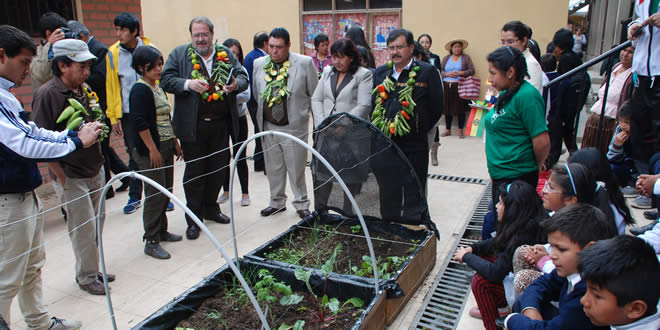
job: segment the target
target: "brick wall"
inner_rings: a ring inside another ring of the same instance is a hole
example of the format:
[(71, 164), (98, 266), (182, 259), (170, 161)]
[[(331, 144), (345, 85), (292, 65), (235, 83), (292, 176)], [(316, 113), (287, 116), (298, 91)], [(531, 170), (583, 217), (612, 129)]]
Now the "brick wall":
[[(117, 14), (124, 12), (129, 12), (134, 14), (141, 20), (141, 0), (81, 0), (82, 17), (77, 17), (78, 20), (82, 21), (96, 39), (109, 46), (117, 41), (114, 31), (114, 26), (113, 21)], [(16, 92), (27, 111), (31, 111), (32, 95), (31, 82), (27, 78), (22, 87), (18, 88)], [(122, 138), (111, 134), (111, 145), (120, 157), (127, 163), (128, 157)], [(50, 182), (50, 178), (47, 174), (47, 169), (46, 164), (40, 164), (40, 169), (44, 183)], [(41, 41), (37, 38), (34, 43)]]

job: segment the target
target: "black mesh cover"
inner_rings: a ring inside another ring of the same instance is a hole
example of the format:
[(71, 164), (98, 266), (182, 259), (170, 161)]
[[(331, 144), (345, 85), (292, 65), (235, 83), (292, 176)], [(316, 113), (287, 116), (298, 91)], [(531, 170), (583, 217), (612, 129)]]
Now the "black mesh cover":
[[(352, 193), (364, 217), (369, 219), (395, 223), (417, 225), (426, 225), (435, 231), (435, 226), (430, 218), (424, 191), (409, 161), (397, 146), (378, 129), (368, 122), (346, 113), (338, 113), (325, 119), (315, 132), (314, 147), (334, 168)], [(316, 210), (322, 217), (330, 211), (348, 218), (357, 218), (348, 198), (337, 181), (332, 176), (330, 171), (314, 156), (312, 167)]]

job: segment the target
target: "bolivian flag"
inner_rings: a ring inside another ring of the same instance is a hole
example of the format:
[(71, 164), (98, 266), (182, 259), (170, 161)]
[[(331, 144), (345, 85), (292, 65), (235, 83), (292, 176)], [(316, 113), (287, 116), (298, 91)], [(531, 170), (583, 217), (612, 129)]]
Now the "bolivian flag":
[(471, 108), (470, 114), (467, 123), (465, 130), (465, 135), (470, 136), (474, 136), (481, 137), (483, 134), (484, 125), (481, 119), (482, 119), (485, 114), (488, 110), (488, 108), (472, 103), (474, 104), (470, 104)]

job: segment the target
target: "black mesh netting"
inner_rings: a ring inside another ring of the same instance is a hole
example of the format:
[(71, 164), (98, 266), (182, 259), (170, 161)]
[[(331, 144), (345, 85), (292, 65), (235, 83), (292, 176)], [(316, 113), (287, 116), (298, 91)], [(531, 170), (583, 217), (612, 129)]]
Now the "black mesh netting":
[[(424, 190), (407, 158), (395, 144), (379, 130), (366, 121), (345, 113), (339, 113), (325, 119), (315, 132), (314, 147), (336, 170), (353, 195), (364, 218), (366, 219), (413, 225), (426, 225), (435, 231), (435, 226), (430, 218)], [(330, 212), (335, 212), (347, 218), (356, 218), (355, 212), (346, 194), (327, 168), (314, 156), (312, 163), (312, 170), (315, 198), (315, 209), (322, 216)]]

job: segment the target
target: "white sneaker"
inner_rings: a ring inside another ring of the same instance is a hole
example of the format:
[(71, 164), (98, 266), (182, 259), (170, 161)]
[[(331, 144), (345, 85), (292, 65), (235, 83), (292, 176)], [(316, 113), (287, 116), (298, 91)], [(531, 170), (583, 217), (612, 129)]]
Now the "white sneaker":
[(243, 206), (248, 206), (252, 203), (251, 202), (249, 197), (243, 197), (241, 200), (240, 205)]
[(217, 200), (218, 204), (222, 204), (226, 202), (229, 198), (227, 194), (226, 196), (223, 192), (222, 195), (221, 193)]
[(69, 320), (52, 317), (51, 320), (51, 326), (47, 329), (52, 330), (72, 330), (79, 329), (82, 325), (83, 324), (79, 321), (75, 320)]

